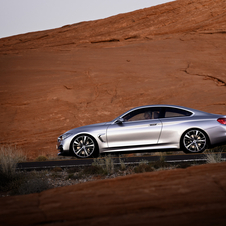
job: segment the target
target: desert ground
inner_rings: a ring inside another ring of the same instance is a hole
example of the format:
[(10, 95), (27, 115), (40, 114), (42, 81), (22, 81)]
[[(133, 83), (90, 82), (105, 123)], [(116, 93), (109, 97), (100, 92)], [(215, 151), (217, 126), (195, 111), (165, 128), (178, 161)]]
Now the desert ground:
[[(219, 114), (226, 114), (226, 0), (178, 0), (169, 3), (107, 18), (105, 19), (74, 24), (55, 29), (24, 34), (0, 39), (0, 119), (1, 129), (0, 144), (16, 146), (24, 151), (30, 161), (41, 155), (52, 157), (57, 155), (56, 145), (57, 137), (69, 129), (88, 124), (110, 121), (127, 110), (136, 106), (156, 104), (168, 104), (179, 105)], [(226, 221), (222, 214), (226, 210), (225, 193), (226, 189), (225, 178), (225, 164), (195, 167), (190, 169), (132, 176), (108, 181), (100, 181), (79, 186), (72, 186), (21, 197), (9, 197), (0, 199), (2, 225), (15, 225), (13, 219), (6, 221), (4, 217), (15, 215), (17, 220), (24, 220), (22, 225), (48, 224), (53, 221), (57, 225), (73, 225), (77, 218), (77, 225), (115, 223), (123, 225), (136, 225), (144, 219), (143, 224), (162, 222), (172, 222), (172, 225), (186, 225), (190, 224), (203, 225), (223, 225)], [(41, 219), (40, 205), (44, 205), (44, 212), (51, 215)], [(105, 212), (105, 215), (95, 215), (93, 209)], [(64, 222), (63, 215), (73, 220)], [(105, 208), (110, 202), (112, 207)], [(191, 196), (198, 200), (193, 202)], [(196, 221), (199, 217), (204, 220)], [(77, 202), (81, 202), (78, 207)]]

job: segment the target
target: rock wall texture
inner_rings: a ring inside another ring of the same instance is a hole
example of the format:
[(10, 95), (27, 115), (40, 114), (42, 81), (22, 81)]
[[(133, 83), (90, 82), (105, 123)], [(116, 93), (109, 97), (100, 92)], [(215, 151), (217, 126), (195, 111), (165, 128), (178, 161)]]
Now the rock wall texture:
[(31, 159), (41, 155), (56, 155), (55, 145), (57, 137), (64, 132), (78, 126), (112, 120), (120, 114), (133, 107), (152, 104), (170, 104), (186, 106), (213, 113), (226, 114), (226, 68), (226, 0), (179, 0), (165, 4), (111, 17), (105, 19), (74, 24), (55, 29), (24, 34), (0, 39), (0, 122), (1, 126), (0, 137), (0, 145), (16, 145), (24, 150)]
[(139, 174), (113, 179), (103, 180), (49, 190), (41, 193), (14, 197), (0, 198), (0, 224), (6, 226), (21, 225), (25, 226), (40, 225), (55, 225), (59, 226), (80, 225), (141, 225), (159, 225), (188, 226), (192, 225), (197, 226), (211, 226), (213, 225), (224, 226), (226, 222), (226, 169), (226, 163), (218, 163), (191, 167), (186, 169), (180, 169)]
[[(55, 145), (57, 137), (64, 132), (74, 127), (111, 120), (132, 107), (151, 104), (170, 104), (186, 106), (214, 113), (226, 114), (226, 0), (179, 0), (173, 2), (107, 18), (102, 20), (92, 21), (69, 25), (56, 29), (31, 33), (0, 39), (0, 145), (16, 145), (24, 150), (31, 160), (40, 155), (56, 155)], [(54, 189), (37, 194), (0, 198), (0, 225), (99, 225), (200, 225), (226, 225), (226, 176), (225, 163), (192, 167), (186, 169), (140, 174), (109, 180), (99, 181)]]

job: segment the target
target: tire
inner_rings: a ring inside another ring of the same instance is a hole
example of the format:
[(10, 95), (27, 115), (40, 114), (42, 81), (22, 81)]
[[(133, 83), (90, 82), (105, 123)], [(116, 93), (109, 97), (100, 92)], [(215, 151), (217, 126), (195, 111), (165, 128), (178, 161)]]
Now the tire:
[(207, 135), (206, 134), (206, 133), (199, 129), (192, 129), (187, 131), (182, 135), (181, 142), (181, 146), (184, 152), (187, 153), (201, 153), (207, 149), (209, 141), (208, 143), (208, 139), (209, 140)]
[(70, 151), (75, 154), (76, 157), (80, 158), (84, 158), (95, 157), (97, 156), (99, 152), (98, 145), (96, 141), (92, 136), (86, 134), (82, 134), (77, 136), (72, 140)]

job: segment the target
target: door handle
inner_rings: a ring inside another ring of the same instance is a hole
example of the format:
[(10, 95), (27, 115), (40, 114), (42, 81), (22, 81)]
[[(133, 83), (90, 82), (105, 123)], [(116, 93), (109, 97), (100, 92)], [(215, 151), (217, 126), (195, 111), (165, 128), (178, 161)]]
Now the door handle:
[(154, 124), (150, 124), (150, 126), (156, 126), (158, 124), (156, 123), (152, 123)]

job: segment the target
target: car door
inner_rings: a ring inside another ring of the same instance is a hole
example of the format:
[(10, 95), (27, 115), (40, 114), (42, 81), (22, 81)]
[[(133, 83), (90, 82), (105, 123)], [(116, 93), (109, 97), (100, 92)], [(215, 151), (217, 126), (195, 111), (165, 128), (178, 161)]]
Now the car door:
[(193, 113), (184, 109), (182, 109), (174, 107), (163, 107), (162, 110), (162, 114), (160, 118), (161, 121), (163, 126), (161, 134), (161, 138), (159, 140), (159, 144), (172, 144), (177, 146), (178, 147), (180, 143), (180, 139), (182, 134), (188, 127), (187, 123), (191, 120), (191, 116)]
[[(162, 128), (162, 122), (154, 115), (157, 113), (157, 109), (155, 108), (156, 112), (152, 111), (155, 109), (146, 108), (142, 108), (144, 109), (139, 109), (129, 113), (121, 118), (123, 122), (118, 123), (117, 121), (110, 125), (107, 130), (107, 137), (108, 147), (115, 148), (119, 147), (134, 146), (138, 146), (156, 144), (158, 143), (159, 138)], [(149, 116), (146, 115), (149, 113)]]

